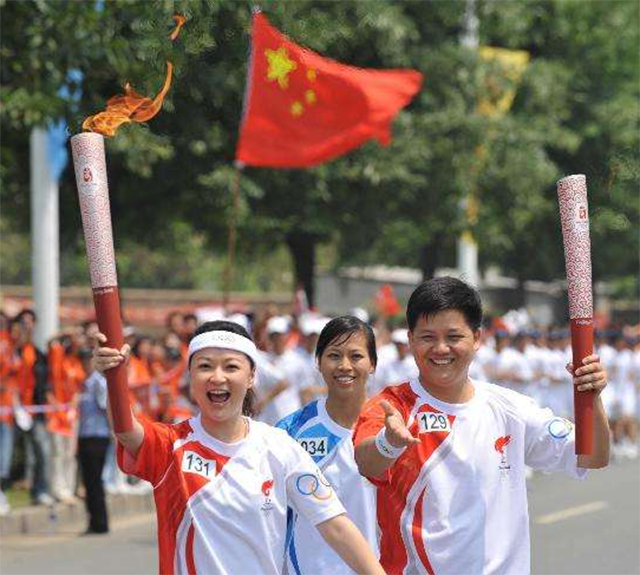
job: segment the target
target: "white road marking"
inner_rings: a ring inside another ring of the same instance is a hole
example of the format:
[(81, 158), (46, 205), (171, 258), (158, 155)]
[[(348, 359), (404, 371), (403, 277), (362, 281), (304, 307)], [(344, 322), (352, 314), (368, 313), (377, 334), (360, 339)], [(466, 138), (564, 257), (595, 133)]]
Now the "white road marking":
[(604, 501), (595, 501), (582, 505), (569, 508), (541, 516), (535, 519), (535, 523), (544, 525), (554, 523), (578, 516), (599, 511), (607, 507), (609, 505)]

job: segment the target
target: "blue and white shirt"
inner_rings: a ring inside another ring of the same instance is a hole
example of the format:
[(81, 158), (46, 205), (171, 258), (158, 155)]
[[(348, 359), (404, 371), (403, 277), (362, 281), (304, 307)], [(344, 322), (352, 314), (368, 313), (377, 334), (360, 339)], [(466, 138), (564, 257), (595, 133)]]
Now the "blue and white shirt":
[[(376, 514), (376, 491), (374, 486), (359, 474), (354, 457), (352, 430), (341, 426), (331, 419), (326, 410), (326, 397), (312, 402), (281, 420), (276, 426), (283, 429), (306, 450), (331, 484), (351, 519), (361, 531), (376, 555), (379, 556)], [(325, 541), (315, 527), (289, 508), (287, 527), (286, 563), (288, 575), (314, 575), (324, 573), (335, 575), (353, 575), (354, 573)]]

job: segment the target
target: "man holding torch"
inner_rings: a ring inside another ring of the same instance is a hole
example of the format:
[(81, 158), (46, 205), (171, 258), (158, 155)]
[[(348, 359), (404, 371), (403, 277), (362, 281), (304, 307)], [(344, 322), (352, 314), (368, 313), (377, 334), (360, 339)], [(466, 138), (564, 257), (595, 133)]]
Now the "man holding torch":
[[(419, 370), (419, 376), (401, 384), (387, 387), (364, 406), (354, 432), (355, 458), (361, 473), (378, 487), (378, 524), (381, 529), (380, 562), (387, 573), (497, 573), (521, 575), (530, 571), (530, 550), (525, 465), (545, 472), (562, 471), (576, 478), (584, 477), (587, 469), (605, 467), (609, 460), (609, 432), (607, 418), (599, 395), (608, 382), (597, 355), (588, 355), (575, 370), (574, 385), (577, 394), (594, 393), (592, 454), (575, 455), (575, 425), (540, 407), (531, 398), (500, 386), (468, 378), (469, 366), (480, 345), (482, 309), (478, 291), (458, 279), (443, 277), (424, 281), (411, 295), (407, 309), (410, 348)], [(572, 363), (566, 367), (573, 374)]]

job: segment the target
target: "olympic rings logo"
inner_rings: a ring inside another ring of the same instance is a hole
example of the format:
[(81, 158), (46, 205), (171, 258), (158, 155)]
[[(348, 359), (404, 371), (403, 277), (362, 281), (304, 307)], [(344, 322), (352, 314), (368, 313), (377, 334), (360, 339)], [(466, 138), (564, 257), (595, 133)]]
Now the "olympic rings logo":
[(568, 436), (571, 432), (573, 428), (573, 424), (569, 421), (563, 418), (557, 417), (549, 421), (547, 425), (547, 429), (549, 433), (553, 438), (558, 439), (563, 439)]
[[(299, 476), (296, 481), (296, 488), (302, 495), (311, 496), (318, 500), (327, 500), (331, 498), (333, 494), (333, 490), (331, 484), (321, 475), (315, 475), (310, 473), (306, 473)], [(322, 489), (324, 485), (326, 489)]]

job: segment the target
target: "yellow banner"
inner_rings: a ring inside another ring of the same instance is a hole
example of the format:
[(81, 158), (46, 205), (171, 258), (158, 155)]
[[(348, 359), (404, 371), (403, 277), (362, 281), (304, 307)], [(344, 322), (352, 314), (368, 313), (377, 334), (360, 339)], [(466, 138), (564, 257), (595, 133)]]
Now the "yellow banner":
[(491, 116), (499, 116), (508, 112), (512, 105), (518, 85), (530, 59), (530, 54), (526, 51), (484, 46), (479, 48), (480, 59), (484, 61), (482, 84), (482, 94), (477, 109), (479, 113)]

